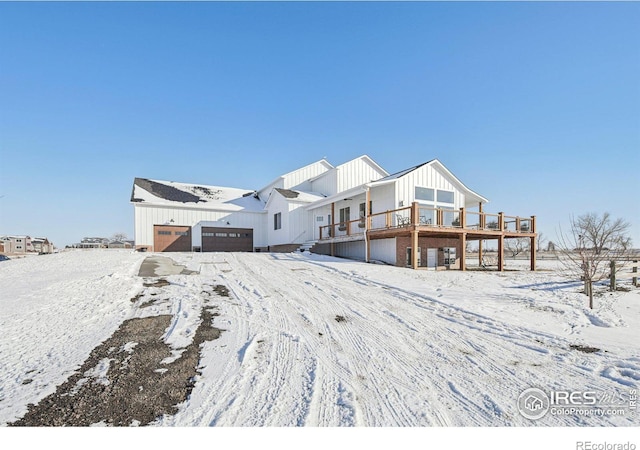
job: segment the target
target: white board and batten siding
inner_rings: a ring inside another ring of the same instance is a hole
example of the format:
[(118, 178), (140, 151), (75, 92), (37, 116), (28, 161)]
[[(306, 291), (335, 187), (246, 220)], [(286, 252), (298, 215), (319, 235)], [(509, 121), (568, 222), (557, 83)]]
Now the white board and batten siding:
[(270, 194), (274, 188), (308, 190), (312, 185), (309, 180), (319, 176), (333, 168), (331, 164), (324, 160), (322, 160), (293, 171), (281, 176), (268, 185), (263, 188), (258, 192), (261, 199), (266, 202)]
[(396, 207), (399, 207), (402, 200), (404, 206), (410, 206), (415, 200), (415, 187), (423, 187), (454, 192), (454, 208), (459, 208), (465, 205), (465, 194), (461, 192), (456, 183), (431, 164), (427, 164), (399, 178), (396, 182)]
[(316, 192), (320, 192), (327, 196), (331, 196), (365, 184), (380, 179), (388, 174), (378, 167), (366, 157), (360, 157), (338, 166), (312, 181), (311, 184), (312, 191)]
[(154, 246), (154, 225), (164, 225), (187, 226), (192, 227), (193, 245), (199, 247), (201, 238), (201, 223), (206, 222), (206, 226), (211, 226), (235, 228), (249, 228), (254, 230), (254, 247), (267, 246), (266, 225), (266, 214), (259, 212), (233, 212), (197, 209), (190, 209), (184, 206), (178, 207), (150, 205), (138, 205), (134, 208), (135, 220), (135, 240), (137, 246)]
[(338, 166), (337, 187), (337, 191), (340, 192), (377, 180), (387, 175), (387, 174), (371, 164), (367, 158), (358, 158), (342, 165)]
[(373, 186), (370, 191), (370, 198), (372, 205), (372, 214), (380, 213), (396, 209), (397, 205), (395, 198), (395, 183), (390, 183), (377, 186)]
[(337, 193), (337, 169), (332, 169), (311, 181), (311, 191), (321, 193), (327, 196), (331, 196)]

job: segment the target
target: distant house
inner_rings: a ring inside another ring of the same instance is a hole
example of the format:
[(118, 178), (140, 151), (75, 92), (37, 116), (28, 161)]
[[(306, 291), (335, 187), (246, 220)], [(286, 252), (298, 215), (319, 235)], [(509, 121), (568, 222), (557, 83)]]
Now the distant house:
[(47, 253), (53, 253), (54, 249), (53, 243), (52, 243), (46, 238), (31, 238), (30, 236), (22, 235), (17, 236), (4, 236), (0, 237), (0, 252), (7, 254)]
[(129, 249), (133, 248), (133, 243), (130, 241), (121, 241), (113, 240), (115, 241), (111, 241), (107, 244), (107, 248), (112, 249)]
[(72, 246), (76, 248), (87, 249), (92, 249), (107, 248), (109, 243), (109, 239), (97, 237), (84, 237), (79, 244), (75, 244)]
[(20, 236), (4, 236), (0, 239), (2, 240), (4, 249), (4, 253), (9, 254), (25, 254), (33, 251), (31, 240), (29, 236), (22, 235)]
[(52, 243), (46, 238), (32, 238), (31, 240), (33, 248), (33, 251), (39, 253), (44, 254), (48, 254), (53, 253), (54, 247)]
[[(488, 200), (468, 187), (436, 159), (390, 174), (369, 157), (364, 155), (335, 167), (324, 159), (280, 176), (261, 189), (242, 189), (135, 178), (131, 198), (134, 207), (136, 247), (158, 252), (177, 251), (289, 251), (309, 249), (313, 252), (367, 261), (380, 261), (397, 266), (417, 268), (421, 267), (466, 269), (464, 254), (467, 241), (497, 240), (500, 255), (504, 254), (504, 239), (529, 238), (535, 250), (535, 218), (484, 213), (483, 206)], [(535, 267), (535, 251), (531, 251), (531, 268)], [(499, 257), (499, 271), (503, 268), (503, 257)]]

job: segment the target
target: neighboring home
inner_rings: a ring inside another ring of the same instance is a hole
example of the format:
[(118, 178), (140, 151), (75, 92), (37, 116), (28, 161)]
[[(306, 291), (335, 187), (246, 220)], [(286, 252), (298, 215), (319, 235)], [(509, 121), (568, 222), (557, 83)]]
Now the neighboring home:
[(19, 236), (4, 236), (0, 237), (0, 253), (9, 254), (45, 253), (53, 253), (54, 249), (53, 243), (52, 243), (46, 238), (32, 238), (29, 236), (21, 235)]
[(20, 235), (22, 236), (4, 236), (0, 238), (3, 243), (4, 253), (7, 254), (25, 254), (29, 252), (33, 252), (33, 248), (30, 236)]
[(73, 245), (74, 248), (89, 249), (94, 249), (107, 248), (109, 243), (109, 239), (105, 238), (95, 237), (86, 237), (81, 240), (81, 242)]
[(54, 252), (54, 247), (52, 243), (46, 238), (32, 238), (31, 241), (33, 247), (33, 251), (42, 254), (49, 254)]
[(130, 249), (134, 247), (134, 245), (133, 241), (123, 241), (113, 240), (115, 241), (111, 241), (107, 244), (107, 248), (112, 249)]
[[(337, 166), (332, 165), (324, 159), (281, 176), (259, 190), (197, 185), (135, 178), (131, 198), (134, 207), (136, 247), (158, 252), (175, 251), (291, 251), (308, 248), (313, 252), (367, 261), (379, 261), (398, 266), (466, 269), (465, 259), (461, 257), (468, 241), (498, 240), (499, 254), (504, 252), (504, 239), (527, 238), (535, 245), (535, 218), (483, 213), (483, 206), (489, 200), (470, 189), (457, 178), (439, 160), (432, 160), (391, 175), (366, 155)], [(535, 269), (535, 249), (531, 254), (531, 268)], [(500, 255), (498, 267), (502, 270), (504, 258)], [(479, 260), (482, 261), (482, 247), (480, 243)]]

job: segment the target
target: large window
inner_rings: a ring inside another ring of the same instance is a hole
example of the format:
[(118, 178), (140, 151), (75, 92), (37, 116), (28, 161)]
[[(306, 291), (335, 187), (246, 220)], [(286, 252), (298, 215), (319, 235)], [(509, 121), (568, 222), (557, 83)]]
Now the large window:
[(281, 213), (278, 213), (274, 214), (274, 230), (278, 230), (281, 229)]
[(415, 186), (415, 200), (419, 202), (430, 203), (436, 203), (452, 205), (454, 204), (454, 192), (452, 191), (429, 188)]
[(438, 190), (437, 193), (437, 201), (441, 203), (448, 203), (453, 204), (454, 202), (454, 192), (452, 191)]
[(428, 201), (433, 202), (434, 200), (434, 189), (428, 188), (419, 187), (415, 187), (415, 199), (418, 201), (422, 200), (423, 201)]

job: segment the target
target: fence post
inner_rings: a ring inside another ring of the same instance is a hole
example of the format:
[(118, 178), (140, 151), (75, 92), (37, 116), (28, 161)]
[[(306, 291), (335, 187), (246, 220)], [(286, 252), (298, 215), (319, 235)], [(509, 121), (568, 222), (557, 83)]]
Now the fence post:
[(633, 263), (632, 271), (634, 274), (633, 279), (632, 277), (633, 284), (636, 288), (638, 285), (638, 279), (637, 275), (638, 269), (638, 260), (634, 260)]
[(610, 278), (610, 290), (615, 292), (616, 288), (616, 276), (615, 271), (616, 265), (614, 260), (613, 259), (610, 263), (610, 271), (611, 269)]

